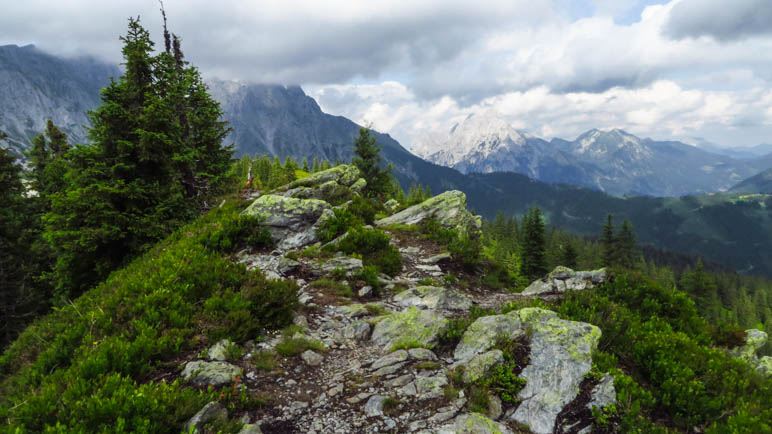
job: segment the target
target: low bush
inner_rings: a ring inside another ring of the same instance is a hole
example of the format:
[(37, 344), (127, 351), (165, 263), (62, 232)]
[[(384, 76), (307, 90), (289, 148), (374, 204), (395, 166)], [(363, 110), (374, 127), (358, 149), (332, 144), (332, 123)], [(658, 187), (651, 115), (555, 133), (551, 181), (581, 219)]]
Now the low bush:
[(337, 245), (337, 249), (348, 254), (357, 254), (361, 255), (364, 265), (371, 265), (376, 267), (379, 271), (392, 276), (400, 272), (402, 268), (402, 259), (398, 250), (390, 244), (390, 238), (386, 233), (378, 229), (361, 227), (350, 230), (347, 236)]

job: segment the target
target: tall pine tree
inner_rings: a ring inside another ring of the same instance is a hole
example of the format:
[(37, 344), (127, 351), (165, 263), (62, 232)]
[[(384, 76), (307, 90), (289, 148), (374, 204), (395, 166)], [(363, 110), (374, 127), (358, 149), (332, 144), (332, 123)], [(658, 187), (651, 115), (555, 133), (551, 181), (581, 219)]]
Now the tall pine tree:
[(616, 247), (615, 232), (613, 222), (613, 218), (611, 214), (609, 214), (603, 227), (600, 242), (601, 242), (603, 266), (609, 267), (615, 264), (615, 245)]
[(536, 207), (527, 212), (523, 219), (522, 225), (521, 258), (521, 274), (531, 279), (542, 277), (546, 272), (545, 243), (545, 227), (541, 211)]
[(353, 162), (360, 171), (363, 178), (367, 181), (367, 185), (364, 191), (367, 196), (374, 198), (383, 199), (387, 192), (389, 191), (391, 182), (390, 169), (382, 167), (380, 151), (375, 138), (368, 128), (360, 128), (359, 135), (355, 141), (354, 147), (355, 155)]

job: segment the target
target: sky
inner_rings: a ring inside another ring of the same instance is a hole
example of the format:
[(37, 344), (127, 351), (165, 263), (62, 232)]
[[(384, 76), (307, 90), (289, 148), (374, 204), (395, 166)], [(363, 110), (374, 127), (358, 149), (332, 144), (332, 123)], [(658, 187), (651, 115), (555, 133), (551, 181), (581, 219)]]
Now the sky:
[[(572, 138), (591, 128), (621, 128), (640, 136), (694, 142), (700, 138), (730, 147), (772, 142), (772, 0), (390, 0), (217, 0), (165, 0), (170, 30), (180, 35), (187, 58), (201, 69), (205, 76), (260, 83), (300, 84), (327, 111), (389, 133), (409, 148), (419, 146), (427, 136), (444, 133), (471, 113), (494, 110), (516, 127), (536, 136)], [(120, 34), (125, 31), (127, 17), (139, 15), (159, 42), (161, 25), (158, 0), (70, 0), (62, 2), (30, 0), (4, 3), (0, 17), (0, 44), (34, 44), (45, 51), (66, 56), (90, 55), (112, 62), (120, 62)]]

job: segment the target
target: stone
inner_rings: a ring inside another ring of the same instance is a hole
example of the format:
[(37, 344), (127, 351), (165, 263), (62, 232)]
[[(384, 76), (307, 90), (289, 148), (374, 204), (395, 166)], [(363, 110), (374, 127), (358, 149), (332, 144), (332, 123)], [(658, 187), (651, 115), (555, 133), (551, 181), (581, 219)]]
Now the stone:
[(488, 398), (489, 403), (488, 406), (488, 411), (487, 415), (494, 420), (498, 419), (502, 415), (503, 411), (503, 405), (501, 400), (498, 396), (491, 394)]
[(387, 398), (386, 396), (378, 395), (374, 395), (369, 398), (364, 407), (364, 413), (369, 417), (375, 417), (383, 415), (383, 410), (384, 404)]
[(260, 197), (245, 209), (241, 214), (256, 217), (260, 220), (260, 224), (267, 228), (272, 238), (277, 244), (277, 249), (283, 251), (300, 248), (318, 241), (316, 233), (316, 226), (332, 215), (331, 206), (326, 202), (316, 199), (300, 199), (269, 194)]
[(761, 330), (755, 329), (749, 329), (745, 331), (745, 344), (732, 350), (736, 356), (749, 361), (753, 360), (756, 356), (757, 351), (764, 346), (768, 339), (767, 333)]
[(444, 387), (448, 384), (448, 380), (445, 374), (439, 374), (434, 376), (421, 377), (417, 377), (414, 382), (416, 390), (416, 398), (420, 400), (437, 398), (444, 395)]
[(472, 383), (482, 378), (491, 367), (504, 361), (503, 353), (501, 350), (495, 349), (476, 355), (469, 359), (458, 363), (455, 366), (463, 367), (463, 371), (462, 378), (465, 383)]
[(348, 340), (363, 341), (368, 339), (370, 331), (370, 324), (364, 321), (354, 321), (344, 327), (343, 332), (343, 337)]
[(197, 386), (204, 386), (208, 385), (219, 386), (232, 383), (236, 377), (240, 377), (243, 372), (241, 368), (226, 362), (220, 361), (214, 361), (210, 362), (204, 361), (191, 361), (186, 364), (181, 375), (184, 379)]
[(335, 308), (337, 312), (344, 316), (351, 318), (359, 318), (370, 315), (370, 313), (364, 304), (357, 303), (353, 303), (348, 305), (339, 306)]
[(301, 359), (309, 366), (319, 366), (323, 362), (324, 358), (323, 356), (311, 350), (305, 350), (301, 355)]
[(242, 427), (238, 434), (263, 434), (263, 433), (259, 425), (246, 423)]
[(521, 293), (524, 295), (536, 295), (550, 293), (562, 293), (568, 291), (578, 291), (595, 287), (596, 285), (604, 283), (607, 279), (607, 273), (605, 268), (589, 271), (575, 271), (567, 267), (559, 266), (542, 278), (534, 281)]
[(525, 308), (515, 312), (529, 333), (531, 350), (529, 363), (518, 376), (526, 380), (525, 386), (517, 395), (522, 401), (510, 418), (528, 426), (533, 433), (540, 434), (553, 433), (556, 419), (563, 408), (578, 395), (580, 383), (591, 368), (592, 354), (596, 348), (601, 335), (600, 329), (590, 324), (559, 319), (554, 312), (538, 308)]
[(228, 339), (222, 339), (210, 347), (207, 352), (207, 355), (210, 360), (223, 361), (227, 360), (226, 353), (230, 346), (235, 345)]
[(360, 297), (366, 297), (371, 295), (373, 291), (373, 290), (372, 286), (367, 285), (369, 286), (365, 286), (360, 289), (359, 288), (358, 295)]
[(456, 190), (451, 190), (430, 198), (423, 202), (405, 209), (391, 216), (375, 221), (376, 226), (386, 226), (398, 224), (407, 225), (415, 225), (430, 219), (434, 220), (444, 227), (460, 230), (470, 235), (479, 233), (481, 226), (481, 218), (470, 213), (466, 206), (466, 196), (463, 192)]
[(488, 351), (495, 346), (498, 341), (503, 339), (512, 340), (524, 335), (519, 316), (506, 314), (507, 315), (492, 315), (479, 318), (468, 327), (454, 351), (454, 358), (459, 361), (467, 360), (478, 354)]
[(591, 390), (591, 401), (587, 404), (587, 408), (591, 409), (594, 407), (599, 408), (603, 408), (616, 403), (616, 393), (614, 385), (614, 378), (610, 374), (606, 373), (595, 387)]
[(306, 177), (292, 182), (276, 189), (276, 193), (301, 187), (312, 188), (317, 188), (322, 185), (332, 182), (344, 186), (350, 187), (360, 180), (360, 172), (356, 166), (347, 164), (342, 164), (325, 170), (312, 173)]
[(434, 361), (438, 359), (435, 353), (428, 349), (424, 348), (413, 348), (408, 350), (409, 358), (413, 360), (426, 361)]
[(349, 275), (358, 271), (363, 268), (363, 263), (361, 259), (344, 256), (337, 256), (319, 263), (312, 264), (311, 271), (316, 275), (326, 275), (333, 272), (333, 271), (340, 270)]
[(385, 366), (389, 366), (398, 363), (406, 361), (408, 359), (409, 355), (408, 351), (404, 350), (397, 350), (380, 358), (371, 364), (371, 370), (376, 370)]
[(386, 315), (375, 325), (371, 338), (372, 342), (387, 349), (395, 345), (406, 344), (413, 347), (431, 348), (436, 341), (438, 334), (446, 327), (447, 319), (435, 311), (427, 310), (420, 310), (414, 307), (410, 307), (401, 312)]
[(757, 370), (764, 375), (772, 375), (772, 356), (764, 356), (759, 359), (757, 366)]
[(450, 253), (444, 252), (446, 253), (442, 253), (425, 258), (421, 258), (420, 262), (427, 264), (433, 265), (446, 260), (449, 260), (451, 257)]
[(406, 362), (398, 363), (381, 367), (373, 372), (372, 375), (376, 377), (386, 376), (394, 374), (400, 371), (406, 364)]
[(464, 310), (471, 308), (472, 302), (468, 297), (453, 289), (447, 289), (442, 287), (428, 286), (419, 286), (404, 291), (394, 296), (393, 301), (404, 307), (413, 306), (423, 309)]
[(395, 388), (405, 386), (413, 380), (413, 376), (410, 374), (405, 374), (391, 380), (385, 381), (384, 385), (389, 388)]
[(250, 255), (241, 259), (240, 262), (245, 264), (248, 269), (259, 269), (264, 274), (266, 278), (276, 280), (284, 278), (290, 273), (298, 268), (300, 264), (294, 260), (283, 256), (269, 255)]
[(393, 198), (392, 198), (388, 200), (383, 204), (383, 205), (387, 212), (392, 213), (396, 212), (400, 205), (399, 201)]
[(192, 417), (186, 424), (185, 431), (189, 433), (199, 433), (205, 424), (217, 419), (224, 419), (228, 417), (228, 413), (224, 406), (218, 402), (212, 401), (207, 404)]
[(447, 425), (440, 428), (436, 431), (436, 434), (512, 434), (512, 431), (506, 426), (478, 413), (470, 413), (457, 416), (451, 425)]

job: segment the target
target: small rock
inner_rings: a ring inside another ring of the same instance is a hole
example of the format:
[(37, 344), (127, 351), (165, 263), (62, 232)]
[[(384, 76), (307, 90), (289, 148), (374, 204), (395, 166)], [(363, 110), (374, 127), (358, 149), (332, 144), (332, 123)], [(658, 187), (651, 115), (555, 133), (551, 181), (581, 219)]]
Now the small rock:
[(244, 424), (238, 434), (263, 434), (259, 425), (255, 424)]
[(185, 379), (195, 385), (203, 386), (208, 385), (219, 386), (231, 383), (237, 377), (242, 375), (243, 370), (239, 367), (226, 362), (218, 361), (209, 362), (203, 361), (191, 361), (186, 364), (181, 375)]
[(337, 385), (331, 388), (327, 391), (327, 395), (331, 397), (333, 397), (339, 394), (343, 391), (343, 385), (341, 384), (337, 384)]
[(371, 339), (375, 344), (388, 348), (395, 344), (409, 340), (414, 346), (429, 347), (433, 345), (438, 335), (447, 323), (447, 319), (435, 311), (421, 310), (411, 307), (404, 311), (387, 315), (377, 323), (373, 330)]
[(366, 297), (371, 295), (372, 293), (373, 288), (372, 287), (368, 285), (361, 288), (358, 292), (358, 296), (361, 297)]
[(384, 356), (372, 363), (371, 368), (372, 370), (376, 370), (381, 368), (387, 366), (393, 365), (397, 363), (406, 361), (409, 355), (408, 351), (404, 350), (398, 350)]
[(436, 398), (442, 396), (444, 391), (444, 388), (448, 383), (447, 377), (443, 374), (437, 374), (439, 375), (428, 377), (418, 377), (415, 381), (416, 395), (419, 400)]
[(498, 396), (491, 394), (489, 396), (488, 411), (488, 415), (490, 418), (495, 420), (501, 417), (503, 411), (502, 402)]
[(426, 258), (422, 258), (421, 261), (422, 263), (431, 265), (436, 264), (442, 261), (447, 260), (451, 258), (451, 255), (448, 253), (439, 253), (441, 254), (434, 255)]
[(395, 373), (402, 369), (406, 365), (406, 361), (401, 363), (393, 364), (394, 365), (385, 366), (373, 372), (372, 375), (377, 377), (382, 376), (390, 375)]
[(591, 390), (591, 400), (587, 406), (590, 410), (594, 407), (603, 408), (609, 405), (616, 403), (616, 393), (614, 385), (614, 378), (610, 374), (606, 373), (597, 385)]
[(323, 356), (311, 350), (306, 350), (301, 354), (301, 358), (307, 365), (312, 366), (319, 366), (323, 362), (324, 358)]
[(409, 383), (413, 380), (413, 376), (410, 374), (404, 374), (394, 379), (384, 382), (384, 385), (388, 388), (396, 388), (404, 386)]
[(343, 335), (345, 339), (361, 341), (368, 339), (370, 331), (370, 324), (364, 321), (355, 321), (343, 328)]
[(364, 413), (369, 417), (383, 416), (383, 406), (385, 401), (387, 397), (380, 395), (375, 395), (370, 397), (364, 407)]
[(307, 316), (298, 314), (293, 317), (293, 324), (294, 324), (303, 328), (306, 329), (309, 327), (308, 322), (306, 317)]
[(430, 361), (436, 361), (437, 357), (431, 350), (424, 348), (413, 348), (408, 350), (409, 358), (414, 360), (425, 361), (423, 360)]
[(207, 423), (216, 419), (223, 418), (223, 419), (228, 417), (227, 410), (218, 402), (214, 401), (207, 404), (186, 423), (186, 432), (199, 433), (201, 428)]
[(223, 361), (227, 359), (225, 354), (227, 350), (233, 343), (228, 339), (223, 339), (212, 345), (208, 350), (207, 355), (210, 360)]
[(495, 349), (474, 356), (467, 361), (460, 362), (458, 366), (464, 366), (463, 377), (463, 381), (466, 383), (472, 383), (483, 377), (492, 366), (503, 362), (504, 359), (502, 350)]

